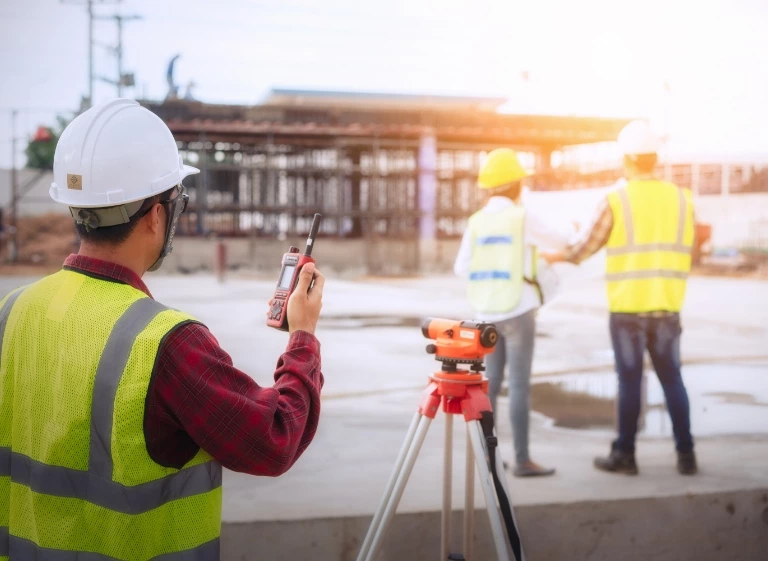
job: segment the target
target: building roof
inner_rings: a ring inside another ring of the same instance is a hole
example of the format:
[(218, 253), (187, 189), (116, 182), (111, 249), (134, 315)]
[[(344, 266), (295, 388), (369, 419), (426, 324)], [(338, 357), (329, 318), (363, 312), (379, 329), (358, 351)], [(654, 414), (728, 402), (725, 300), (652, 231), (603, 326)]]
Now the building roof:
[(269, 106), (290, 106), (378, 108), (383, 109), (404, 109), (445, 108), (486, 111), (494, 112), (508, 100), (504, 98), (496, 97), (472, 97), (419, 94), (421, 95), (365, 92), (281, 89), (271, 89), (261, 104)]
[(264, 143), (268, 138), (286, 143), (324, 145), (342, 142), (368, 142), (371, 138), (401, 142), (416, 141), (426, 135), (434, 135), (439, 143), (470, 144), (475, 147), (511, 146), (520, 149), (553, 149), (573, 145), (613, 141), (629, 119), (615, 119), (563, 116), (501, 114), (494, 110), (504, 101), (499, 98), (474, 98), (363, 93), (325, 92), (307, 92), (299, 90), (273, 90), (264, 103), (252, 106), (206, 104), (195, 101), (174, 100), (161, 103), (144, 102), (145, 106), (160, 116), (180, 141), (195, 141), (203, 137), (212, 142)]

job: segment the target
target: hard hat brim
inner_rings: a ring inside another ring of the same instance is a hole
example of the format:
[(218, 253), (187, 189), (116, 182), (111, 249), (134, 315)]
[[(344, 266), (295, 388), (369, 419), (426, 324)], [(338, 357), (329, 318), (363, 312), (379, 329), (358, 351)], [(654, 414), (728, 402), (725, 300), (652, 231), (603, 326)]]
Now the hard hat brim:
[(182, 169), (181, 178), (182, 179), (188, 176), (200, 173), (199, 169), (192, 166), (187, 165), (183, 165)]
[(60, 188), (54, 180), (49, 191), (50, 196), (55, 202), (72, 207), (81, 208), (104, 208), (126, 204), (151, 197), (159, 194), (182, 182), (188, 176), (200, 173), (199, 169), (188, 165), (182, 164), (179, 168), (166, 176), (155, 181), (154, 184), (147, 192), (140, 195), (128, 198), (118, 198), (115, 200), (109, 200), (109, 194), (100, 194), (98, 200), (85, 200), (82, 198), (78, 198), (76, 194), (68, 190)]

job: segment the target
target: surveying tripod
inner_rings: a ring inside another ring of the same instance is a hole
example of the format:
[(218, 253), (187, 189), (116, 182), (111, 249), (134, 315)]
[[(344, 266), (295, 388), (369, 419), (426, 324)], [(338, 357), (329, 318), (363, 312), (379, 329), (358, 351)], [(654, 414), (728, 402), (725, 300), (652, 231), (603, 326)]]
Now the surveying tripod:
[[(488, 381), (483, 375), (482, 357), (493, 349), (498, 337), (493, 324), (428, 319), (423, 323), (424, 336), (436, 339), (436, 345), (428, 345), (427, 352), (436, 354), (436, 359), (442, 362), (442, 369), (429, 377), (429, 382), (422, 394), (418, 409), (411, 423), (380, 502), (356, 561), (375, 561), (381, 549), (383, 538), (394, 516), (431, 423), (441, 406), (446, 416), (443, 475), (442, 531), (440, 560), (473, 561), (474, 507), (474, 468), (476, 463), (490, 521), (491, 529), (499, 561), (525, 561), (518, 529), (510, 503), (502, 460), (497, 451), (497, 439), (494, 434), (493, 417), (490, 401), (487, 395)], [(453, 425), (453, 415), (463, 415), (467, 431), (463, 555), (450, 552)], [(469, 371), (456, 368), (462, 363), (471, 365)]]

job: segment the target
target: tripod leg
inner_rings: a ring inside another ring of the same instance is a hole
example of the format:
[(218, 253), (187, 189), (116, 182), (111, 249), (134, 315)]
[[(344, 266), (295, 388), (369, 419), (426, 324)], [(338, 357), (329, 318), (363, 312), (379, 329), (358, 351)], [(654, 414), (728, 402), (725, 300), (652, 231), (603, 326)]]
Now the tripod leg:
[[(512, 497), (510, 493), (502, 458), (497, 448), (496, 455), (496, 469), (503, 488), (506, 495), (511, 503)], [(519, 561), (526, 561), (526, 557), (522, 547), (522, 542), (520, 545), (520, 553), (521, 557)], [(515, 527), (519, 529), (519, 527), (513, 510), (511, 510), (512, 519)]]
[(425, 438), (432, 419), (428, 417), (419, 415), (420, 419), (411, 446), (406, 455), (402, 469), (398, 475), (378, 526), (376, 529), (366, 557), (358, 557), (358, 561), (374, 561), (380, 551), (382, 540), (395, 513)]
[(445, 415), (446, 420), (445, 429), (443, 479), (442, 529), (441, 552), (440, 560), (443, 561), (447, 559), (450, 552), (451, 516), (452, 502), (452, 460), (453, 438), (453, 414)]
[(390, 498), (399, 474), (405, 461), (407, 453), (411, 447), (421, 415), (417, 412), (415, 413), (408, 430), (404, 441), (397, 458), (391, 474), (386, 486), (380, 503), (374, 515), (360, 551), (357, 558), (358, 561), (363, 561), (367, 555), (376, 530), (380, 522), (385, 509)]
[(467, 425), (466, 447), (465, 490), (464, 523), (464, 555), (466, 561), (472, 561), (473, 557), (474, 511), (474, 462), (475, 462), (470, 434), (471, 427)]
[[(496, 456), (496, 466), (497, 474), (499, 474), (502, 485), (507, 496), (511, 498), (507, 481), (506, 475), (506, 471), (504, 468), (503, 461), (500, 453), (497, 447)], [(502, 473), (505, 476), (501, 477)]]
[(485, 448), (483, 442), (483, 434), (479, 421), (468, 421), (467, 428), (471, 440), (481, 485), (484, 495), (492, 531), (499, 561), (510, 561), (510, 557), (501, 517), (499, 511), (487, 462)]

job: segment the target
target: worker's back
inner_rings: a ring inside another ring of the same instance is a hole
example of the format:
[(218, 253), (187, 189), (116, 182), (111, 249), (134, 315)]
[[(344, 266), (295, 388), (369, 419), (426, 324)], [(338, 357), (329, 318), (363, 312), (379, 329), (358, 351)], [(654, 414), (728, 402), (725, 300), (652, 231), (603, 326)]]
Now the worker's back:
[(524, 234), (523, 225), (525, 212), (521, 206), (510, 204), (494, 212), (476, 212), (468, 221), (468, 232), (472, 246), (468, 290), (468, 296), (470, 304), (476, 313), (500, 313), (512, 311), (518, 304), (522, 295), (523, 279)]
[(160, 466), (148, 454), (143, 431), (146, 399), (160, 343), (175, 326), (195, 319), (165, 307), (130, 286), (64, 270), (7, 296), (0, 307), (0, 545), (7, 530), (11, 561), (38, 558), (39, 547), (62, 551), (90, 552), (122, 560), (148, 560), (165, 553), (195, 550), (194, 559), (218, 559), (221, 501), (221, 467), (202, 450), (181, 470)]
[(671, 183), (654, 180), (631, 180), (623, 187), (611, 193), (608, 198), (613, 215), (613, 226), (607, 245), (606, 278), (610, 308), (612, 312), (641, 313), (655, 311), (679, 311), (683, 304), (687, 277), (691, 264), (691, 253), (694, 239), (693, 208), (690, 191), (678, 187)]

